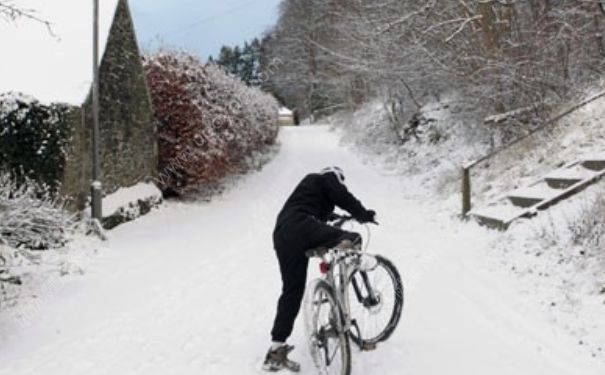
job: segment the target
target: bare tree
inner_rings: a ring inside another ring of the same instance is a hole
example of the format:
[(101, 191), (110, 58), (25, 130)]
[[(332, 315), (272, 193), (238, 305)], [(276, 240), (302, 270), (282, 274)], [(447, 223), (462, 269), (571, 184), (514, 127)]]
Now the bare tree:
[(454, 91), (463, 96), (478, 114), (502, 113), (529, 106), (536, 115), (541, 115), (549, 103), (555, 103), (577, 94), (588, 83), (597, 81), (605, 69), (603, 33), (605, 26), (599, 3), (591, 0), (537, 0), (527, 1), (505, 0), (452, 0), (448, 1), (382, 0), (284, 0), (278, 24), (271, 33), (270, 53), (288, 62), (272, 82), (278, 94), (284, 93), (299, 106), (318, 108), (309, 98), (313, 95), (330, 98), (329, 104), (339, 106), (354, 106), (373, 96), (382, 95), (393, 116), (394, 121), (408, 121), (428, 97)]
[(51, 35), (56, 37), (52, 29), (52, 24), (48, 21), (41, 18), (37, 16), (36, 10), (24, 8), (17, 5), (16, 6), (14, 1), (6, 0), (2, 0), (0, 3), (0, 19), (9, 22), (16, 22), (17, 20), (22, 18), (29, 19), (42, 24), (46, 27)]

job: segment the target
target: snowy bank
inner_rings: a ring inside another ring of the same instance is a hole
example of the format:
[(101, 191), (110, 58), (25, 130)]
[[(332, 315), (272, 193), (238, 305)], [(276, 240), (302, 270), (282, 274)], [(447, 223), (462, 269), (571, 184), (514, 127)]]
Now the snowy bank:
[[(380, 102), (369, 103), (354, 114), (341, 114), (330, 119), (347, 143), (362, 151), (366, 161), (389, 174), (400, 175), (405, 187), (402, 191), (402, 197), (420, 200), (433, 207), (436, 215), (445, 216), (464, 233), (473, 233), (472, 241), (487, 242), (484, 251), (488, 252), (494, 270), (508, 272), (508, 280), (529, 305), (534, 305), (542, 311), (542, 318), (570, 336), (587, 354), (605, 361), (605, 288), (605, 255), (602, 249), (605, 238), (602, 198), (605, 194), (604, 181), (540, 214), (536, 218), (518, 221), (505, 233), (481, 229), (474, 223), (460, 224), (458, 217), (461, 207), (460, 184), (460, 167), (465, 163), (487, 154), (491, 146), (490, 136), (471, 124), (480, 122), (465, 117), (464, 104), (454, 98), (426, 104), (421, 111), (426, 121), (420, 126), (418, 137), (413, 137), (403, 144), (399, 140), (399, 132), (389, 124), (386, 110)], [(476, 169), (473, 174), (473, 202), (478, 205), (537, 178), (581, 156), (602, 153), (605, 136), (601, 122), (605, 115), (605, 98), (601, 98), (566, 117), (555, 126), (526, 140)], [(430, 132), (440, 132), (439, 142), (431, 142)]]
[(150, 182), (141, 182), (133, 186), (125, 188), (121, 188), (115, 192), (103, 198), (102, 205), (103, 218), (102, 222), (105, 229), (111, 229), (123, 223), (131, 221), (150, 212), (152, 208), (158, 207), (163, 202), (162, 193), (156, 185)]
[(162, 194), (155, 184), (142, 182), (130, 187), (122, 188), (111, 194), (110, 194), (103, 198), (103, 205), (102, 210), (105, 215), (110, 215), (116, 213), (119, 209), (124, 209), (130, 206), (135, 202), (139, 200), (152, 200), (159, 203), (162, 199)]

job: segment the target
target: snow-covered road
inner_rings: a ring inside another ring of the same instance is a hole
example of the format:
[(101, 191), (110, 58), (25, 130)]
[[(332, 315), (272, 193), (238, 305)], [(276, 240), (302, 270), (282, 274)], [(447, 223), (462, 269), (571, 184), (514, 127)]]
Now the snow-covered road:
[[(109, 247), (95, 256), (83, 276), (65, 278), (46, 286), (35, 304), (26, 302), (19, 320), (14, 313), (0, 320), (0, 374), (77, 375), (139, 374), (143, 375), (248, 374), (260, 373), (260, 365), (269, 342), (269, 332), (280, 287), (280, 277), (270, 241), (276, 213), (301, 176), (331, 164), (343, 167), (349, 188), (370, 208), (376, 209), (381, 225), (372, 231), (371, 251), (390, 257), (400, 269), (406, 288), (406, 302), (401, 324), (391, 339), (373, 352), (363, 353), (354, 350), (353, 374), (410, 375), (514, 375), (604, 374), (603, 366), (585, 355), (570, 339), (552, 327), (508, 284), (506, 274), (495, 271), (487, 258), (488, 237), (482, 229), (452, 221), (447, 213), (435, 212), (436, 202), (409, 201), (399, 177), (389, 176), (362, 162), (354, 151), (339, 146), (337, 136), (324, 127), (285, 128), (281, 133), (282, 150), (261, 172), (246, 176), (238, 185), (210, 203), (172, 203), (137, 221), (111, 231)], [(293, 357), (302, 360), (302, 375), (315, 373), (303, 339), (302, 322), (300, 318), (290, 342), (298, 347)]]

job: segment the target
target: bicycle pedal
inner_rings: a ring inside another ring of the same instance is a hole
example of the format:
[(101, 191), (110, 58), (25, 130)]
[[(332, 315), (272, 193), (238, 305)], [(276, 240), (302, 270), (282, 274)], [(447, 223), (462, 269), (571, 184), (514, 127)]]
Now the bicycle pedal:
[(372, 351), (376, 349), (377, 345), (374, 343), (364, 343), (362, 347), (361, 348), (362, 351)]

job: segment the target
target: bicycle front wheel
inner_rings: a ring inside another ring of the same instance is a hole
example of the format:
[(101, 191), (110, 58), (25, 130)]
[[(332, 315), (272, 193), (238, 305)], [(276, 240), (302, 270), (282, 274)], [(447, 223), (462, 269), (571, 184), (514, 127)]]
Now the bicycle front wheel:
[(376, 254), (377, 265), (371, 270), (353, 272), (351, 276), (348, 289), (351, 317), (355, 323), (355, 328), (351, 329), (350, 338), (361, 348), (372, 348), (379, 342), (384, 341), (389, 338), (396, 328), (402, 313), (404, 301), (404, 291), (402, 282), (398, 271), (391, 261)]
[(351, 369), (351, 360), (349, 339), (348, 334), (344, 329), (342, 310), (336, 300), (334, 291), (330, 284), (323, 280), (317, 278), (308, 287), (305, 302), (305, 324), (311, 355), (321, 375), (350, 375)]

